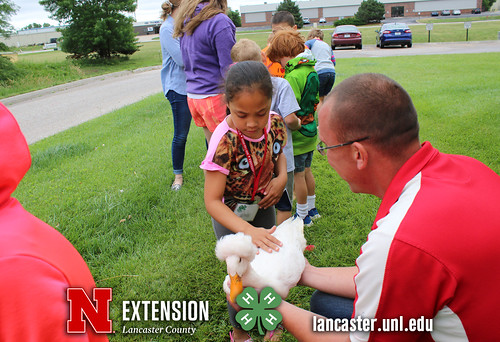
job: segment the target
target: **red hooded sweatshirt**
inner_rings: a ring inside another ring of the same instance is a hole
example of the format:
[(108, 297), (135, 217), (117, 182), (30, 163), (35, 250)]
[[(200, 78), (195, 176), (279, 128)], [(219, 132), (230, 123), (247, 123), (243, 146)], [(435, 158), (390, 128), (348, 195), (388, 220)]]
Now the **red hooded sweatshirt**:
[(31, 160), (27, 143), (14, 117), (4, 105), (0, 103), (0, 342), (55, 341), (108, 341), (106, 334), (96, 335), (88, 324), (87, 333), (79, 334), (67, 334), (66, 323), (69, 318), (69, 303), (66, 299), (66, 291), (68, 287), (83, 287), (90, 297), (95, 284), (92, 276), (83, 258), (67, 239), (53, 228), (26, 211), (16, 199), (11, 196), (30, 166)]

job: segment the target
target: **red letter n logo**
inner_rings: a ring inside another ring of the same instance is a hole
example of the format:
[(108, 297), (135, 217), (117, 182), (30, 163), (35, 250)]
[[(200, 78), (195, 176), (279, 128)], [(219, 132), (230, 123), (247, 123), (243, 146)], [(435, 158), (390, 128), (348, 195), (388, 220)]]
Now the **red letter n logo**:
[(69, 318), (67, 322), (67, 333), (86, 333), (86, 323), (83, 318), (84, 314), (88, 321), (96, 333), (112, 333), (112, 322), (109, 318), (110, 308), (109, 303), (112, 299), (112, 288), (93, 288), (93, 301), (97, 303), (95, 306), (82, 288), (67, 288), (67, 299), (70, 303)]

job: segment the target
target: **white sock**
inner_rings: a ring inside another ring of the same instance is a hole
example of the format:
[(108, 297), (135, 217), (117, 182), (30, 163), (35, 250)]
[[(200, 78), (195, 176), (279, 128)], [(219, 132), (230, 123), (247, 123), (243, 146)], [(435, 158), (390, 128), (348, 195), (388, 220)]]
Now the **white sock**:
[(308, 210), (314, 209), (316, 207), (315, 204), (316, 195), (311, 195), (313, 196), (307, 196), (307, 200)]
[(308, 207), (307, 203), (301, 204), (297, 203), (297, 213), (301, 219), (303, 219), (307, 216), (308, 212)]

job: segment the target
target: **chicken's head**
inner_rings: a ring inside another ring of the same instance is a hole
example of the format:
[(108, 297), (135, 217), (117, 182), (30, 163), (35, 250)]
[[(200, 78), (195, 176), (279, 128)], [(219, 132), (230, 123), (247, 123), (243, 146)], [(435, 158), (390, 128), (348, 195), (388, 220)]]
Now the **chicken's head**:
[(216, 255), (220, 261), (226, 261), (227, 268), (227, 272), (231, 280), (230, 289), (230, 301), (235, 302), (237, 297), (243, 290), (243, 286), (241, 277), (245, 274), (252, 260), (254, 259), (257, 252), (257, 247), (252, 242), (251, 237), (242, 233), (226, 235), (217, 242), (216, 249)]

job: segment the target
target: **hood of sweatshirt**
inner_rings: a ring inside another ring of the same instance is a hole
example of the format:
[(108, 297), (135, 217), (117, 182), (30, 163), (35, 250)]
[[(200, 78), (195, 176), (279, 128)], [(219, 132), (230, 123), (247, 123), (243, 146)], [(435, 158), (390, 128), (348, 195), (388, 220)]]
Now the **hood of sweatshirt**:
[(28, 170), (31, 164), (31, 158), (26, 140), (20, 129), (18, 124), (11, 112), (0, 102), (0, 209), (8, 202), (19, 183)]
[(305, 49), (305, 51), (301, 53), (294, 58), (289, 61), (288, 62), (285, 67), (285, 70), (288, 71), (295, 69), (297, 66), (302, 65), (306, 65), (314, 67), (316, 63), (316, 61), (310, 49)]

